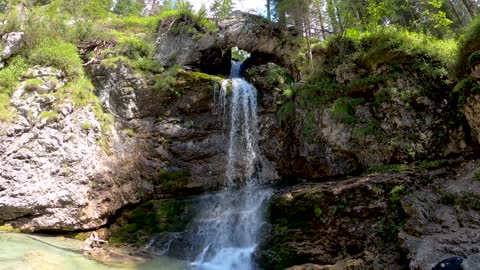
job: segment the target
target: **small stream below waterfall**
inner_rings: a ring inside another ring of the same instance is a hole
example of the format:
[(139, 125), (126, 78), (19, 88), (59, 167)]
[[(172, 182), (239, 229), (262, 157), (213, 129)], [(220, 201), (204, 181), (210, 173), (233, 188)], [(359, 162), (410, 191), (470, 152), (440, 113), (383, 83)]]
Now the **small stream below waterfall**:
[(160, 257), (142, 262), (118, 265), (106, 265), (90, 259), (82, 255), (81, 249), (83, 242), (71, 239), (58, 237), (34, 235), (11, 233), (0, 233), (0, 270), (178, 270), (187, 269), (185, 263), (164, 257)]

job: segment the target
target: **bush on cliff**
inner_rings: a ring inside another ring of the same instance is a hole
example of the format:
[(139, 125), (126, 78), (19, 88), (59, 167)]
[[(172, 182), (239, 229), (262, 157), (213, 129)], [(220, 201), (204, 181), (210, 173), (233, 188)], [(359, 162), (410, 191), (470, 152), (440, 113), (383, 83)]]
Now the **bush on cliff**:
[[(315, 106), (332, 103), (342, 97), (363, 98), (366, 102), (375, 99), (381, 88), (395, 87), (401, 94), (401, 98), (407, 101), (414, 99), (421, 95), (435, 98), (449, 92), (451, 80), (448, 73), (449, 67), (453, 64), (456, 42), (440, 40), (425, 35), (392, 28), (387, 28), (379, 31), (359, 33), (354, 31), (347, 31), (347, 35), (331, 37), (323, 46), (316, 46), (314, 50), (316, 56), (313, 72), (305, 76), (306, 83), (297, 85), (296, 91), (297, 101), (306, 106)], [(396, 84), (403, 81), (411, 82), (404, 85)]]
[(480, 51), (480, 18), (475, 19), (466, 31), (466, 34), (461, 38), (458, 53), (458, 55), (455, 66), (455, 74), (459, 80), (469, 75), (473, 62), (477, 57), (471, 58), (473, 54)]
[[(472, 22), (465, 35), (461, 38), (457, 59), (456, 58), (455, 73), (456, 77), (460, 80), (453, 90), (454, 95), (457, 99), (458, 108), (462, 108), (466, 101), (468, 96), (474, 93), (480, 93), (480, 85), (479, 78), (472, 75), (475, 73), (475, 67), (480, 65), (480, 18)], [(459, 112), (457, 116), (462, 118), (463, 114)]]
[(47, 39), (41, 43), (38, 47), (33, 50), (29, 56), (29, 60), (33, 65), (37, 65), (50, 66), (60, 69), (64, 71), (70, 76), (80, 76), (83, 72), (82, 62), (79, 56), (75, 45), (59, 40), (51, 39)]

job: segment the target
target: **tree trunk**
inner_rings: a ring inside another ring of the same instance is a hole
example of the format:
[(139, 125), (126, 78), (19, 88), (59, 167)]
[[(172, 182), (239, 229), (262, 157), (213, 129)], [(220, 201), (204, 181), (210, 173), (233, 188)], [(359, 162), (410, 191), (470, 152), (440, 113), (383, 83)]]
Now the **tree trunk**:
[(315, 0), (314, 3), (315, 6), (317, 10), (320, 27), (321, 31), (321, 35), (322, 36), (318, 37), (324, 40), (326, 39), (326, 30), (324, 24), (324, 20), (322, 12), (322, 5), (321, 0)]
[(475, 8), (475, 4), (472, 5), (471, 1), (467, 0), (462, 0), (463, 3), (467, 9), (467, 10), (472, 18), (474, 17), (476, 12)]
[(327, 0), (327, 8), (328, 14), (330, 18), (330, 22), (332, 27), (333, 33), (337, 33), (339, 32), (338, 23), (335, 10), (336, 10), (335, 7), (333, 0)]
[(267, 17), (270, 22), (271, 20), (271, 0), (267, 0), (266, 9), (267, 7)]
[(308, 53), (309, 63), (311, 67), (313, 64), (313, 57), (312, 53), (311, 38), (310, 40), (311, 34), (310, 15), (308, 11), (307, 10), (306, 18), (306, 22), (304, 25), (306, 38), (308, 50)]
[(462, 25), (464, 25), (464, 23), (462, 19), (460, 17), (458, 13), (454, 4), (453, 2), (452, 4), (452, 0), (448, 0), (448, 2), (450, 6), (451, 10), (452, 8), (453, 13), (455, 16), (458, 22)]

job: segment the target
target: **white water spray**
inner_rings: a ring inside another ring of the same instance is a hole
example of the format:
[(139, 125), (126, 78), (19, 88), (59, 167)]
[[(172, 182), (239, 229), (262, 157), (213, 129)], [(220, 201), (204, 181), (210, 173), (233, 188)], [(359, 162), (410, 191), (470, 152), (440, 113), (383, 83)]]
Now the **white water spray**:
[(223, 115), (229, 112), (229, 122), (224, 124), (229, 126), (228, 139), (227, 165), (224, 190), (216, 194), (211, 195), (205, 200), (202, 213), (196, 220), (195, 244), (201, 245), (201, 250), (192, 266), (196, 269), (211, 270), (248, 270), (253, 269), (252, 255), (261, 238), (260, 230), (264, 223), (264, 206), (270, 195), (270, 190), (261, 187), (261, 180), (258, 176), (262, 164), (258, 148), (257, 90), (240, 76), (240, 63), (232, 62), (231, 78), (222, 85), (220, 97), (220, 109)]

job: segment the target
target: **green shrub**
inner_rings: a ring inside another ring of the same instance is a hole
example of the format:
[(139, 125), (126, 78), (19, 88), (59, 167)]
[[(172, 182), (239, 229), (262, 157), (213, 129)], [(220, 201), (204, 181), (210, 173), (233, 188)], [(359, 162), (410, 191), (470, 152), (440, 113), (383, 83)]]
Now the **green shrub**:
[(125, 134), (129, 137), (134, 137), (136, 133), (135, 132), (134, 130), (130, 128), (125, 128), (127, 129), (124, 129)]
[(154, 46), (150, 43), (136, 38), (128, 37), (121, 37), (118, 41), (116, 50), (117, 49), (120, 54), (127, 57), (131, 59), (138, 59), (144, 57), (148, 57), (152, 55), (154, 50)]
[(28, 66), (24, 58), (20, 56), (15, 56), (10, 62), (6, 68), (0, 70), (0, 121), (5, 121), (3, 122), (11, 121), (15, 115), (10, 105), (10, 97), (13, 92), (17, 87), (20, 81), (21, 75), (26, 71)]
[(44, 111), (40, 113), (39, 117), (46, 120), (50, 123), (58, 121), (60, 118), (60, 114), (58, 112), (52, 111)]
[(444, 190), (440, 190), (437, 192), (439, 192), (441, 196), (440, 201), (442, 204), (453, 206), (458, 206), (465, 210), (469, 210), (470, 209), (478, 211), (480, 211), (480, 198), (476, 195), (470, 192), (453, 193), (442, 191)]
[(277, 117), (279, 121), (281, 124), (285, 124), (292, 123), (295, 117), (295, 105), (293, 101), (289, 101), (281, 105), (277, 112)]
[(69, 83), (60, 89), (55, 93), (59, 101), (67, 101), (72, 103), (78, 108), (86, 106), (90, 104), (94, 106), (98, 103), (98, 99), (94, 92), (94, 88), (90, 81), (86, 77), (81, 77)]
[(0, 36), (2, 36), (7, 33), (21, 30), (21, 22), (18, 15), (18, 11), (15, 9), (13, 9), (3, 16), (1, 15), (4, 15), (0, 13), (0, 20), (2, 19), (6, 20), (6, 23), (0, 26)]
[(107, 40), (108, 38), (106, 34), (100, 30), (95, 21), (89, 20), (84, 21), (73, 23), (75, 24), (69, 26), (65, 34), (65, 40), (72, 43), (77, 44), (81, 43), (83, 41), (99, 39)]
[(169, 21), (176, 20), (176, 27), (181, 31), (187, 30), (192, 28), (200, 31), (201, 32), (213, 32), (218, 30), (217, 26), (207, 18), (207, 14), (204, 10), (200, 10), (196, 13), (194, 12), (192, 7), (188, 5), (182, 5), (175, 10), (167, 10), (163, 12), (158, 16), (160, 20), (165, 20)]
[(151, 72), (152, 73), (160, 73), (164, 71), (164, 69), (162, 65), (156, 60), (152, 58), (145, 57), (141, 57), (134, 63), (135, 67), (143, 71)]
[(380, 124), (375, 120), (370, 120), (366, 125), (366, 126), (359, 127), (354, 129), (352, 133), (352, 137), (358, 139), (366, 137), (370, 135), (378, 136), (382, 133), (380, 129)]
[(346, 95), (350, 97), (358, 97), (367, 98), (373, 96), (375, 92), (378, 88), (380, 83), (384, 83), (384, 79), (382, 75), (372, 75), (365, 77), (356, 79), (351, 81), (347, 84), (347, 88)]
[(79, 56), (75, 45), (58, 40), (48, 39), (43, 42), (36, 48), (32, 51), (28, 58), (30, 63), (34, 65), (51, 66), (62, 70), (66, 72), (70, 76), (76, 77), (82, 75), (83, 71), (82, 62)]
[[(86, 1), (83, 1), (79, 7), (73, 7), (75, 8), (79, 8), (81, 12), (82, 15), (93, 19), (101, 19), (106, 18), (109, 13), (112, 4), (112, 0), (90, 0)], [(64, 1), (67, 2), (71, 2), (69, 1)]]
[(158, 16), (145, 17), (127, 16), (129, 17), (117, 18), (113, 18), (109, 23), (108, 27), (122, 32), (127, 32), (135, 34), (142, 33), (154, 32), (158, 26), (159, 18)]
[(34, 50), (43, 44), (47, 43), (49, 42), (53, 44), (57, 42), (66, 38), (69, 27), (66, 26), (65, 20), (62, 16), (56, 15), (49, 17), (41, 14), (33, 13), (27, 17), (25, 24), (25, 33), (23, 38), (23, 42), (25, 46), (25, 50), (28, 51)]
[(397, 185), (390, 190), (387, 205), (387, 210), (385, 214), (377, 224), (377, 234), (385, 241), (394, 241), (397, 237), (399, 232), (403, 227), (405, 223), (405, 217), (406, 215), (403, 209), (401, 202), (401, 198), (405, 195), (406, 191), (404, 185)]
[(480, 50), (474, 52), (468, 57), (467, 64), (469, 68), (473, 68), (478, 65), (480, 65)]
[(154, 87), (156, 89), (160, 91), (169, 91), (169, 92), (174, 94), (177, 96), (182, 95), (176, 91), (174, 87), (176, 85), (177, 81), (177, 75), (181, 70), (180, 66), (175, 65), (166, 70), (161, 74), (156, 76), (156, 81)]
[(474, 180), (480, 182), (480, 171), (478, 171), (474, 173)]
[(30, 79), (26, 81), (25, 82), (25, 87), (24, 85), (25, 90), (30, 91), (38, 91), (43, 84), (43, 82), (41, 80), (37, 79)]
[(362, 99), (342, 98), (338, 98), (334, 103), (332, 109), (332, 115), (335, 120), (345, 123), (350, 124), (354, 124), (358, 122), (358, 118), (355, 115), (354, 107), (364, 102), (364, 100)]
[(92, 124), (91, 124), (88, 122), (82, 122), (80, 126), (82, 130), (88, 131), (89, 130), (92, 128)]
[(141, 4), (139, 1), (133, 0), (118, 0), (113, 11), (114, 13), (125, 16), (128, 15), (140, 15), (141, 12), (144, 6), (142, 0)]
[(340, 84), (335, 81), (335, 79), (328, 77), (324, 75), (320, 75), (319, 77), (304, 84), (298, 85), (296, 86), (296, 90), (294, 91), (299, 98), (299, 102), (304, 106), (313, 105), (311, 106), (316, 106), (330, 103), (343, 95)]
[(469, 69), (468, 60), (472, 53), (480, 50), (480, 18), (476, 18), (467, 29), (465, 35), (461, 38), (455, 65), (455, 73), (458, 79), (465, 78), (470, 73)]
[(448, 165), (448, 160), (443, 160), (442, 158), (442, 160), (424, 161), (422, 161), (416, 162), (416, 166), (417, 164), (419, 168), (430, 170), (432, 169), (436, 169), (444, 167)]
[(107, 58), (103, 60), (102, 59), (101, 65), (107, 68), (114, 69), (118, 67), (118, 65), (124, 65), (128, 67), (132, 67), (134, 66), (133, 62), (129, 59), (123, 56), (119, 56), (115, 57)]
[(183, 170), (176, 171), (162, 170), (155, 179), (152, 179), (152, 182), (156, 185), (160, 185), (163, 192), (174, 193), (180, 188), (184, 186), (188, 181), (190, 177), (190, 172), (188, 171), (181, 171)]

